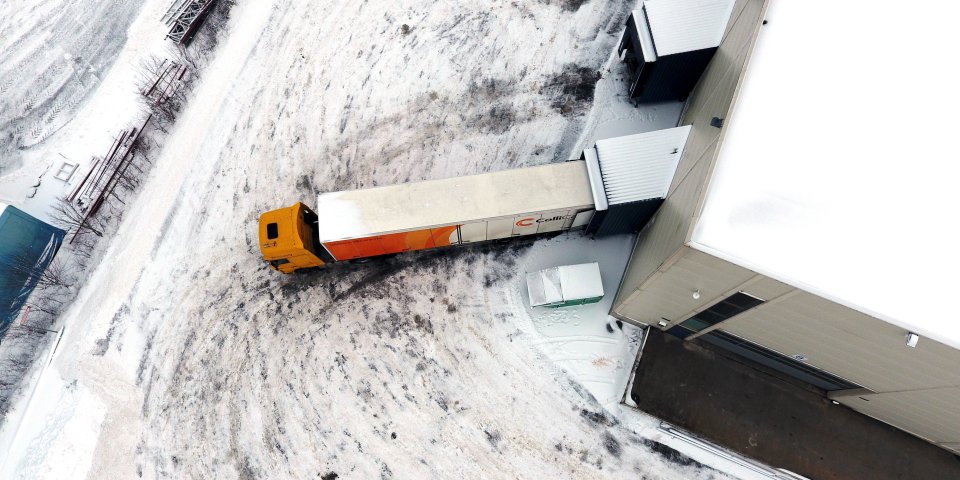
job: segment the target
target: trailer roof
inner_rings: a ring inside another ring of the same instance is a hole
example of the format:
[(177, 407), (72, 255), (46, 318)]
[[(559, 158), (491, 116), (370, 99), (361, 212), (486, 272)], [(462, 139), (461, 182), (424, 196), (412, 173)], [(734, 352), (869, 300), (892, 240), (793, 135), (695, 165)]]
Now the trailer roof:
[[(776, 1), (770, 6), (734, 109), (724, 127), (724, 136), (702, 214), (692, 237), (692, 246), (960, 349), (960, 322), (955, 315), (955, 279), (960, 269), (960, 251), (952, 242), (958, 234), (956, 186), (960, 171), (956, 158), (956, 111), (960, 109), (960, 92), (951, 58), (958, 44), (953, 22), (958, 7), (944, 7), (931, 16), (929, 9), (905, 5), (895, 8), (866, 7), (860, 2), (810, 2)], [(910, 66), (884, 68), (897, 60), (909, 59)], [(890, 41), (892, 32), (909, 41)]]
[(416, 230), (445, 225), (469, 223), (486, 219), (515, 216), (528, 213), (575, 208), (593, 208), (593, 200), (586, 165), (582, 160), (518, 169), (477, 175), (321, 194), (318, 198), (316, 211), (319, 217), (318, 226), (320, 240), (324, 242), (349, 239), (381, 234)]

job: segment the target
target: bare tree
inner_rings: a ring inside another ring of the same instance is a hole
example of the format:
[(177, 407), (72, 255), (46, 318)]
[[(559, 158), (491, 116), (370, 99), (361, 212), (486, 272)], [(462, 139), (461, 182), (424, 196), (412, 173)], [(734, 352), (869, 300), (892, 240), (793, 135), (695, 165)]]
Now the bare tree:
[(46, 332), (22, 328), (14, 324), (7, 332), (0, 331), (0, 380), (0, 417), (5, 417), (16, 394), (20, 391), (23, 378), (42, 351), (39, 347), (46, 338)]
[(175, 59), (164, 58), (152, 55), (143, 60), (138, 67), (138, 83), (140, 92), (149, 112), (153, 115), (154, 125), (161, 131), (167, 134), (169, 125), (173, 123), (186, 101), (186, 82), (189, 78), (188, 72), (193, 61), (191, 56), (178, 53)]
[(91, 259), (93, 249), (96, 245), (97, 236), (82, 236), (74, 239), (73, 243), (69, 243), (62, 248), (67, 248), (74, 256), (74, 261), (76, 264), (79, 271), (86, 270), (86, 261)]
[(38, 286), (44, 288), (52, 287), (63, 288), (71, 288), (77, 283), (76, 267), (65, 261), (55, 257), (47, 266), (40, 278)]
[(69, 232), (74, 232), (78, 237), (88, 233), (92, 233), (98, 237), (102, 237), (102, 226), (93, 218), (88, 218), (85, 210), (76, 204), (64, 198), (59, 198), (54, 206), (53, 221), (60, 227)]
[(8, 280), (0, 283), (0, 288), (7, 290), (11, 297), (21, 294), (25, 285), (33, 285), (33, 291), (24, 303), (35, 309), (50, 315), (55, 315), (59, 313), (66, 299), (72, 297), (67, 293), (75, 284), (77, 280), (74, 268), (62, 260), (55, 258), (45, 261), (41, 258), (23, 253), (0, 257), (0, 270)]

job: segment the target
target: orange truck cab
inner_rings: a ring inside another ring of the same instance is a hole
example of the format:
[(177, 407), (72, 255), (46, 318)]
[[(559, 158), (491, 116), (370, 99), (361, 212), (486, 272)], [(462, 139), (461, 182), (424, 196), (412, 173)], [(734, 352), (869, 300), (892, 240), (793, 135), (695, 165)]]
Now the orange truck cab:
[(266, 212), (259, 217), (259, 237), (260, 249), (263, 257), (273, 269), (285, 273), (289, 273), (306, 268), (321, 267), (334, 260), (320, 244), (316, 232), (317, 215), (304, 204), (299, 202), (292, 206)]

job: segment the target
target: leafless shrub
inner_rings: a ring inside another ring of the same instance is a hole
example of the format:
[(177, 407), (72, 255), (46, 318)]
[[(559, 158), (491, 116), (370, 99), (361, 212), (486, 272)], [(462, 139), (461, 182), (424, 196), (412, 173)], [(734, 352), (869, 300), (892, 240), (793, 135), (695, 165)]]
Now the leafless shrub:
[(78, 237), (88, 234), (93, 234), (99, 237), (103, 237), (102, 226), (95, 217), (88, 218), (86, 209), (64, 198), (59, 198), (54, 207), (54, 211), (52, 218), (55, 224), (69, 233), (73, 233)]
[(50, 341), (52, 336), (42, 329), (26, 328), (14, 324), (4, 333), (0, 333), (2, 337), (0, 352), (0, 418), (5, 418), (8, 413), (13, 400), (20, 389), (22, 380), (42, 352), (42, 348), (37, 348), (45, 341)]
[(138, 89), (148, 111), (152, 114), (155, 127), (166, 134), (169, 127), (175, 120), (179, 112), (186, 103), (186, 85), (190, 78), (190, 73), (195, 67), (191, 65), (190, 59), (181, 53), (177, 53), (171, 57), (167, 58), (154, 55), (148, 56), (140, 62), (137, 69)]

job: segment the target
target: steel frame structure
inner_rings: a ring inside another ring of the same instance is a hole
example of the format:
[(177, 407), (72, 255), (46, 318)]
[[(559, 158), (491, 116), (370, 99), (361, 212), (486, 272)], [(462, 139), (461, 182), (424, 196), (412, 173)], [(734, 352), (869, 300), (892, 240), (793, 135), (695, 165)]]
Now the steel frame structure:
[(188, 42), (193, 32), (197, 27), (199, 23), (198, 21), (216, 0), (175, 0), (168, 10), (164, 15), (162, 19), (170, 28), (166, 37), (174, 41), (179, 45), (183, 45)]

